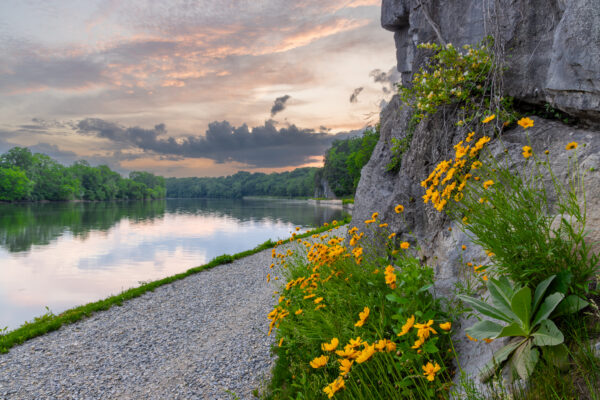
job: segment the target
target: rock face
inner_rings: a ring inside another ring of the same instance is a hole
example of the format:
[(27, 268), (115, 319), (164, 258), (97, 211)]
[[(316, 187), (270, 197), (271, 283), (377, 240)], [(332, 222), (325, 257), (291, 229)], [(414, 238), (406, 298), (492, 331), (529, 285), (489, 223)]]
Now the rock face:
[[(490, 142), (488, 148), (496, 155), (503, 155), (505, 147), (515, 163), (512, 167), (517, 172), (523, 165), (522, 146), (529, 144), (538, 155), (549, 149), (552, 169), (564, 175), (569, 161), (565, 146), (568, 142), (578, 142), (577, 156), (581, 167), (585, 171), (588, 223), (590, 238), (600, 240), (600, 0), (439, 0), (434, 2), (422, 0), (382, 0), (382, 27), (394, 32), (397, 50), (398, 68), (404, 84), (409, 84), (413, 73), (426, 62), (425, 53), (415, 47), (419, 43), (437, 41), (436, 27), (445, 41), (454, 45), (474, 44), (490, 34), (501, 40), (509, 59), (504, 79), (506, 92), (524, 103), (542, 104), (549, 102), (556, 107), (578, 117), (583, 123), (575, 127), (533, 116), (536, 125), (526, 131), (519, 127), (504, 132), (501, 139)], [(424, 120), (416, 127), (408, 151), (403, 155), (400, 171), (396, 173), (387, 172), (386, 168), (392, 158), (390, 149), (392, 138), (400, 139), (406, 137), (410, 111), (396, 95), (381, 114), (380, 139), (367, 165), (363, 168), (356, 195), (352, 224), (364, 231), (364, 222), (374, 211), (400, 236), (417, 241), (421, 248), (421, 257), (436, 270), (436, 293), (448, 297), (452, 296), (455, 283), (462, 273), (462, 260), (479, 264), (487, 261), (485, 253), (470, 242), (467, 236), (458, 229), (447, 230), (452, 224), (447, 217), (421, 201), (425, 191), (420, 185), (439, 161), (450, 158), (455, 144), (464, 138), (466, 133), (449, 121), (456, 121), (450, 109), (445, 109)], [(455, 344), (462, 370), (474, 377), (502, 343), (475, 343), (465, 340), (464, 329), (472, 324), (465, 321), (455, 334)], [(405, 206), (404, 218), (393, 212), (397, 203)], [(433, 26), (424, 14), (423, 7), (427, 7)], [(460, 250), (463, 244), (467, 246), (467, 251)]]
[(383, 0), (381, 21), (384, 28), (394, 32), (397, 52), (398, 71), (402, 73), (404, 85), (409, 83), (411, 74), (423, 64), (425, 55), (416, 46), (420, 43), (437, 41), (438, 36), (425, 13), (438, 28), (443, 40), (456, 46), (479, 43), (486, 35), (492, 35), (505, 49), (507, 71), (504, 80), (507, 93), (521, 100), (536, 104), (547, 102), (559, 109), (597, 125), (600, 119), (600, 2), (596, 0), (506, 0)]
[(318, 198), (337, 199), (336, 195), (330, 187), (328, 182), (325, 178), (321, 178), (317, 183), (315, 190), (314, 197)]

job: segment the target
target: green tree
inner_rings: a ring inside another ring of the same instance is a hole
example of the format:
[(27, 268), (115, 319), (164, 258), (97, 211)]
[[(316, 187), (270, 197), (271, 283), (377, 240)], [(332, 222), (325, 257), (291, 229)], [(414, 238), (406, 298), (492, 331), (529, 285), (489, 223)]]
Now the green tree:
[(32, 183), (27, 177), (24, 171), (18, 168), (4, 168), (0, 167), (0, 201), (13, 201), (26, 200), (29, 196), (33, 187)]

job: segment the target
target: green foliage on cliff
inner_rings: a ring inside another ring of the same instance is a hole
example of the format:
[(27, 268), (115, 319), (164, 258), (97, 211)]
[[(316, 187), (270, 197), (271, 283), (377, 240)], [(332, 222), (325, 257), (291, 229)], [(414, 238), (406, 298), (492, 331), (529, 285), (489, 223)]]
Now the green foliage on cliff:
[(129, 179), (122, 177), (105, 165), (94, 167), (90, 166), (86, 161), (78, 161), (68, 168), (45, 154), (33, 153), (28, 149), (21, 147), (15, 147), (0, 156), (0, 201), (40, 201), (44, 200), (55, 201), (73, 200), (77, 199), (94, 201), (101, 200), (162, 198), (166, 195), (164, 178), (145, 172), (132, 172)]
[(379, 124), (374, 128), (370, 128), (365, 131), (362, 136), (343, 140), (335, 140), (325, 156), (324, 167), (316, 175), (317, 180), (326, 179), (336, 196), (340, 197), (347, 196), (353, 196), (356, 191), (357, 186), (360, 179), (362, 169), (370, 159), (373, 150), (379, 139)]

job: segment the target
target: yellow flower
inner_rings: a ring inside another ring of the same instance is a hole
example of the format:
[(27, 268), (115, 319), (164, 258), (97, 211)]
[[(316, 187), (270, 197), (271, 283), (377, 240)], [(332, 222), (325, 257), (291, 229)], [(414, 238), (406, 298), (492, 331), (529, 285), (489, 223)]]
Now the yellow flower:
[(566, 150), (570, 150), (575, 149), (578, 147), (578, 143), (576, 142), (572, 142), (568, 144), (567, 143)]
[(466, 142), (470, 142), (475, 134), (474, 130), (473, 132), (469, 133), (466, 139), (465, 140)]
[(322, 350), (325, 351), (334, 351), (337, 347), (339, 343), (339, 341), (337, 338), (333, 338), (330, 343), (323, 343), (321, 346)]
[(396, 236), (396, 233), (391, 233), (388, 237), (388, 239), (391, 239)]
[(385, 270), (384, 275), (386, 284), (392, 289), (396, 289), (396, 283), (397, 277), (394, 271), (395, 271), (394, 267), (392, 265), (388, 265)]
[(488, 281), (488, 279), (487, 275), (485, 275), (481, 278), (485, 281)]
[(368, 225), (369, 224), (373, 223), (376, 221), (373, 219), (368, 219), (370, 220), (365, 220), (364, 223)]
[(466, 246), (464, 245), (461, 246), (461, 247), (464, 252), (466, 250)]
[(356, 359), (357, 364), (358, 363), (362, 363), (366, 361), (371, 358), (371, 357), (375, 352), (375, 345), (366, 345), (364, 349), (361, 352)]
[(339, 356), (345, 358), (353, 359), (357, 357), (359, 353), (359, 352), (355, 350), (349, 345), (348, 345), (343, 349), (345, 350), (337, 350), (336, 353)]
[(396, 350), (396, 343), (393, 342), (389, 340), (387, 340), (386, 345), (386, 352), (391, 352)]
[(447, 331), (451, 329), (451, 322), (446, 322), (444, 323), (440, 323), (439, 326), (441, 329)]
[(326, 307), (326, 305), (324, 304), (319, 304), (319, 306), (318, 304), (316, 308), (315, 306), (315, 310), (318, 310)]
[(482, 120), (482, 123), (487, 123), (491, 121), (496, 118), (495, 114), (493, 114), (489, 116)]
[(534, 126), (534, 121), (531, 119), (527, 117), (520, 119), (517, 123), (525, 129), (529, 128)]
[(355, 326), (358, 327), (362, 327), (364, 324), (369, 315), (370, 311), (371, 310), (367, 307), (364, 307), (364, 309), (363, 311), (359, 313), (359, 321), (355, 323)]
[(375, 349), (378, 351), (382, 351), (385, 349), (386, 345), (386, 339), (382, 339), (375, 343)]
[(410, 245), (408, 242), (402, 242), (400, 246), (401, 248), (406, 250), (407, 249), (411, 246)]
[(270, 274), (271, 273), (267, 274), (267, 283), (271, 282), (270, 281)]
[(349, 342), (348, 346), (350, 346), (350, 348), (355, 348), (360, 346), (364, 343), (367, 343), (363, 341), (362, 340), (360, 336), (359, 336), (355, 339), (350, 339)]
[(532, 156), (532, 148), (529, 146), (523, 146), (523, 154), (522, 152), (523, 157), (527, 159), (528, 158)]
[(414, 345), (410, 347), (413, 349), (418, 349), (424, 343), (425, 339), (424, 338), (419, 338), (414, 344)]
[(413, 314), (412, 316), (408, 318), (406, 322), (403, 326), (401, 332), (396, 336), (402, 336), (409, 332), (409, 331), (413, 326), (415, 321), (415, 317)]
[(426, 365), (422, 366), (422, 368), (426, 377), (428, 381), (434, 381), (435, 377), (435, 375), (441, 368), (440, 366), (436, 361), (434, 365), (430, 362), (429, 361)]
[(483, 164), (479, 161), (475, 161), (471, 166), (472, 169), (477, 169), (481, 167), (482, 165)]
[(310, 362), (311, 367), (315, 369), (321, 368), (322, 367), (326, 365), (328, 361), (328, 356), (323, 355), (321, 356), (316, 358), (311, 361)]
[(309, 299), (316, 296), (313, 292), (312, 294), (307, 295), (303, 297), (304, 300)]
[(429, 320), (427, 323), (421, 324), (415, 324), (414, 327), (418, 330), (417, 334), (419, 338), (427, 339), (430, 335), (430, 333), (437, 334), (437, 333), (431, 326), (434, 322), (433, 320)]
[(487, 189), (494, 184), (494, 181), (492, 180), (488, 180), (483, 183), (484, 188)]
[(396, 213), (400, 213), (404, 211), (404, 209), (403, 205), (399, 204), (394, 208), (396, 209), (394, 209)]
[(316, 304), (320, 303), (323, 299), (323, 297), (319, 297), (315, 299), (314, 302)]
[(387, 223), (383, 223), (378, 226), (381, 228), (388, 227), (388, 224)]
[(284, 339), (285, 338), (281, 338), (279, 342), (278, 347), (281, 347), (283, 343)]
[(468, 334), (466, 334), (467, 338), (472, 341), (477, 342), (477, 339), (476, 339), (472, 337)]
[(340, 375), (345, 375), (349, 373), (354, 361), (348, 359), (342, 358), (344, 359), (339, 359), (338, 362), (340, 363), (340, 367), (339, 368), (341, 372)]
[(486, 338), (482, 339), (488, 344), (494, 341), (493, 340), (493, 339)]
[(323, 391), (328, 397), (330, 400), (334, 395), (335, 393), (345, 387), (345, 383), (342, 377), (340, 375), (335, 381), (331, 383), (323, 389)]
[(304, 311), (302, 309), (298, 309), (295, 313), (295, 315), (299, 315)]

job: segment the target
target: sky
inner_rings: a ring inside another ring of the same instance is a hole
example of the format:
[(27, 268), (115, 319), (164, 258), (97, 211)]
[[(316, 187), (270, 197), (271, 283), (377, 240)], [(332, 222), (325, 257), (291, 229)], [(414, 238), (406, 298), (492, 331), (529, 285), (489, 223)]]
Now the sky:
[(67, 165), (82, 158), (94, 165), (105, 164), (124, 174), (132, 170), (143, 170), (166, 176), (224, 176), (240, 171), (261, 172), (286, 171), (297, 167), (322, 165), (322, 155), (334, 139), (352, 136), (378, 121), (379, 110), (395, 89), (393, 84), (397, 79), (393, 34), (380, 27), (380, 0), (2, 0), (0, 10), (0, 154), (15, 146), (28, 146), (32, 151), (45, 153)]

